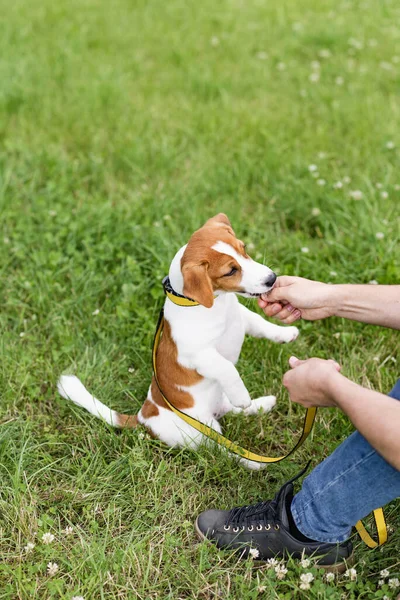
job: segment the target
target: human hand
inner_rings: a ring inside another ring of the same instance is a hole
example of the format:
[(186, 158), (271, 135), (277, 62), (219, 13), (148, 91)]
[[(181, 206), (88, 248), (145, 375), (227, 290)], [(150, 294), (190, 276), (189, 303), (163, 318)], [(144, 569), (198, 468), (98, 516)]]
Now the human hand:
[(286, 276), (280, 276), (277, 280), (272, 290), (259, 298), (258, 303), (268, 317), (274, 317), (286, 324), (291, 324), (301, 318), (308, 320), (318, 320), (334, 315), (336, 306), (335, 286), (298, 277)]
[(307, 360), (300, 360), (293, 356), (289, 360), (290, 370), (285, 373), (283, 379), (283, 384), (288, 390), (291, 401), (301, 404), (306, 407), (316, 406), (327, 407), (336, 405), (332, 391), (333, 387), (332, 383), (338, 375), (341, 367), (338, 363), (332, 360), (325, 360), (317, 358), (311, 358)]

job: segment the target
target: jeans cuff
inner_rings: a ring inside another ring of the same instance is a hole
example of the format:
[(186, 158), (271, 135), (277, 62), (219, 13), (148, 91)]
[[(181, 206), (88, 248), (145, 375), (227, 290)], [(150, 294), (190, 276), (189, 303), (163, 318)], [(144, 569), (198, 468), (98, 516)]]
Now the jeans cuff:
[(296, 495), (292, 501), (290, 511), (291, 509), (292, 516), (296, 526), (303, 535), (315, 541), (326, 543), (341, 543), (345, 541), (350, 537), (351, 533), (351, 529), (345, 534), (331, 536), (333, 535), (324, 534), (317, 530), (308, 529), (304, 524), (304, 511), (298, 511), (295, 505), (296, 499)]

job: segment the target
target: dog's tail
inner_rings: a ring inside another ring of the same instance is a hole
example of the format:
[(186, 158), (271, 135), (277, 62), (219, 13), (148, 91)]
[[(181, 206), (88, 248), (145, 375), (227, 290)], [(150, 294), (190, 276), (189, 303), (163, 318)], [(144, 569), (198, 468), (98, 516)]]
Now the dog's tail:
[(138, 422), (137, 416), (123, 415), (109, 408), (93, 396), (87, 390), (78, 378), (72, 375), (62, 375), (59, 380), (57, 387), (60, 394), (65, 398), (73, 401), (75, 404), (84, 408), (93, 415), (103, 420), (112, 426), (119, 428), (133, 428), (137, 426)]

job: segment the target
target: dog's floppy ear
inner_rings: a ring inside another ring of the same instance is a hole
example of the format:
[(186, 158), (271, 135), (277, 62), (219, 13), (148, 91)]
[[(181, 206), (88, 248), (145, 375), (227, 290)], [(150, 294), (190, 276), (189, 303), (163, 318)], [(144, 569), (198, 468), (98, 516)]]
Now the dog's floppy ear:
[(231, 228), (231, 224), (227, 216), (223, 213), (219, 213), (213, 217), (208, 220), (205, 224), (205, 226), (225, 225)]
[(214, 297), (212, 285), (210, 277), (208, 273), (208, 263), (206, 262), (200, 264), (185, 264), (182, 269), (183, 280), (184, 280), (183, 294), (187, 297), (196, 301), (207, 308), (212, 308), (214, 301)]

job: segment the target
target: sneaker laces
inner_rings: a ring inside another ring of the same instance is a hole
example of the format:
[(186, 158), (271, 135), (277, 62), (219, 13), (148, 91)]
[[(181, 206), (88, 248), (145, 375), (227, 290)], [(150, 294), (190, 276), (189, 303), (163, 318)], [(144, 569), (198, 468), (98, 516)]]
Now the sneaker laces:
[(309, 461), (307, 465), (295, 476), (289, 480), (282, 486), (273, 499), (260, 502), (254, 505), (240, 507), (236, 507), (230, 510), (225, 525), (227, 527), (232, 526), (236, 528), (244, 527), (252, 522), (264, 526), (271, 522), (275, 522), (276, 513), (280, 498), (284, 490), (295, 481), (301, 477), (308, 469), (311, 461)]

